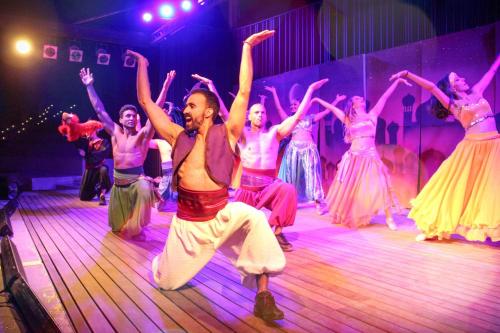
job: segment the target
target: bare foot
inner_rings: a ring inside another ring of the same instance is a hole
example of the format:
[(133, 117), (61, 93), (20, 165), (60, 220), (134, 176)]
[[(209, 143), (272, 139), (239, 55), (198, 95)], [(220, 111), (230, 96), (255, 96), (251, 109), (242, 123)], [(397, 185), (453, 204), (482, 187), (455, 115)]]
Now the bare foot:
[(387, 218), (386, 219), (386, 223), (389, 229), (394, 231), (397, 230), (397, 227), (395, 223), (393, 218), (391, 217)]
[(422, 234), (417, 235), (415, 239), (415, 240), (419, 242), (427, 240), (428, 238), (424, 233), (420, 233)]

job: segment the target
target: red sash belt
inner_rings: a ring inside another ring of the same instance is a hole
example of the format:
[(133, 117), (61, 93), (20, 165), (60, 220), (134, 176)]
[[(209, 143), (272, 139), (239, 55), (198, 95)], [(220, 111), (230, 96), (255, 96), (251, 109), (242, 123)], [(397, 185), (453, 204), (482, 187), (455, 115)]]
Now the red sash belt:
[(243, 167), (243, 170), (240, 187), (243, 190), (251, 191), (256, 192), (263, 190), (267, 186), (274, 182), (276, 175), (276, 169), (257, 169), (247, 168)]
[(178, 195), (178, 202), (177, 217), (184, 220), (195, 222), (201, 222), (210, 220), (214, 218), (220, 210), (224, 208), (228, 202), (228, 188), (223, 188), (219, 190), (211, 191), (198, 191), (188, 190), (179, 186), (177, 187)]

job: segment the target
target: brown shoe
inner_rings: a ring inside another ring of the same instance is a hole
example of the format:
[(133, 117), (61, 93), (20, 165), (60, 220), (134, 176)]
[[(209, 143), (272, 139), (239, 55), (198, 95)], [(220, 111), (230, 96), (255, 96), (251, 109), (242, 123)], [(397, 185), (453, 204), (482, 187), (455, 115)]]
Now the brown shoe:
[(284, 252), (289, 252), (293, 251), (293, 246), (286, 238), (283, 233), (279, 233), (281, 234), (276, 234), (275, 236), (280, 246)]
[(284, 319), (284, 312), (277, 308), (274, 298), (269, 291), (264, 291), (257, 294), (255, 300), (254, 311), (254, 315), (268, 322)]

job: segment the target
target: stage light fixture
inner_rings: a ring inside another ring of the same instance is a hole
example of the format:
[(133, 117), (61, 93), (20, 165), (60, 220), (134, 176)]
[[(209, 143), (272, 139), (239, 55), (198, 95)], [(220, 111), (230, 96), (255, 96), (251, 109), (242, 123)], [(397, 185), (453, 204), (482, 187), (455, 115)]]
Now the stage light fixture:
[(187, 12), (191, 11), (191, 10), (193, 6), (191, 1), (189, 0), (183, 0), (181, 3), (181, 7), (183, 11)]
[(43, 47), (43, 58), (48, 59), (56, 60), (58, 56), (58, 46), (50, 44), (45, 44)]
[(161, 17), (165, 19), (169, 19), (173, 18), (175, 11), (173, 6), (169, 4), (164, 4), (160, 6), (159, 13)]
[(205, 0), (198, 0), (198, 4), (202, 6), (205, 5)]
[(136, 66), (136, 58), (132, 56), (128, 55), (125, 55), (124, 60), (123, 66), (126, 67), (132, 68)]
[(22, 40), (17, 40), (15, 43), (15, 48), (18, 53), (22, 55), (27, 55), (31, 52), (32, 48), (31, 42), (25, 39), (20, 39)]
[(102, 65), (109, 65), (111, 56), (106, 49), (98, 49), (96, 53), (97, 53), (97, 64)]
[(153, 15), (149, 12), (144, 12), (142, 16), (143, 21), (147, 23), (151, 22), (153, 18)]
[(80, 47), (75, 46), (71, 46), (69, 49), (69, 60), (70, 62), (74, 62), (81, 63), (83, 58), (83, 51), (78, 48)]

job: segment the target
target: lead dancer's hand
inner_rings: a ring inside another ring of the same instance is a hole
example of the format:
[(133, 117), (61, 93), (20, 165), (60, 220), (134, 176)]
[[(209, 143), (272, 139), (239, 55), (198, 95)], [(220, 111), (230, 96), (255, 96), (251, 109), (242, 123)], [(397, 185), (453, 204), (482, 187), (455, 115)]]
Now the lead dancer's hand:
[(273, 36), (275, 32), (274, 30), (265, 30), (258, 33), (256, 33), (248, 37), (244, 42), (244, 44), (248, 44), (251, 47), (255, 46), (259, 44), (265, 40)]
[(148, 67), (149, 63), (148, 60), (141, 54), (137, 52), (131, 50), (127, 50), (125, 54), (134, 57), (138, 62), (140, 61), (144, 61)]
[(93, 84), (94, 81), (93, 74), (91, 73), (89, 68), (82, 68), (79, 73), (82, 83), (86, 86)]

